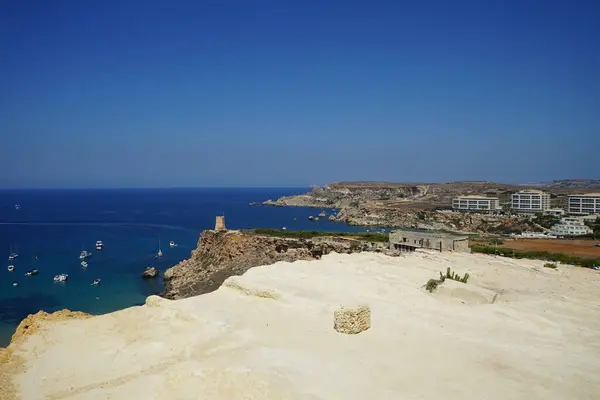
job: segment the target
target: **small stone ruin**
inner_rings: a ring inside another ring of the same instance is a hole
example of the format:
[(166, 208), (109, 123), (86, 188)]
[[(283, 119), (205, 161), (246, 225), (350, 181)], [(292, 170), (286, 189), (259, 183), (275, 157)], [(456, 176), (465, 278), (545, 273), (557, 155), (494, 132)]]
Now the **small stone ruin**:
[(370, 308), (365, 305), (358, 305), (360, 306), (346, 307), (344, 306), (334, 311), (334, 329), (338, 332), (346, 334), (358, 334), (370, 328), (371, 324), (371, 315)]

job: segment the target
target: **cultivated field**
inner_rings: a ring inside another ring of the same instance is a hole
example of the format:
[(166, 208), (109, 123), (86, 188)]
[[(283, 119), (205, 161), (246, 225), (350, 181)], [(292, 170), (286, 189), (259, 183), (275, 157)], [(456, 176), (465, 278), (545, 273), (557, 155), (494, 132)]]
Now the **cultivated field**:
[[(590, 240), (562, 239), (552, 239), (513, 238), (509, 239), (503, 239), (505, 243), (497, 246), (499, 247), (525, 251), (546, 251), (556, 253), (562, 253), (575, 256), (595, 258), (600, 258), (600, 247), (595, 247), (594, 244), (600, 243), (600, 241)], [(477, 240), (471, 241), (477, 245), (488, 245), (487, 241)]]

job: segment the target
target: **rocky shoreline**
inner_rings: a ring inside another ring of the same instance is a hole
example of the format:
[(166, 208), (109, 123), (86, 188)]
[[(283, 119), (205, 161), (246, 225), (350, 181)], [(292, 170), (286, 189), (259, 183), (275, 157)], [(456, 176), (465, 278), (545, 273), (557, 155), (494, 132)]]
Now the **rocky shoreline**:
[(197, 248), (193, 250), (190, 257), (165, 271), (164, 276), (165, 290), (162, 296), (169, 299), (180, 299), (211, 292), (217, 289), (228, 277), (243, 274), (250, 268), (263, 265), (269, 265), (280, 261), (293, 262), (299, 260), (316, 260), (329, 253), (343, 253), (347, 254), (368, 251), (390, 254), (387, 243), (378, 243), (350, 238), (334, 237), (319, 237), (308, 239), (286, 238), (261, 235), (255, 234), (250, 231), (239, 231), (235, 230), (223, 231), (208, 230), (201, 233), (198, 243)]
[(539, 232), (545, 229), (531, 221), (529, 217), (455, 212), (450, 209), (451, 199), (458, 194), (468, 194), (482, 192), (498, 196), (506, 196), (512, 186), (483, 182), (464, 184), (437, 184), (433, 185), (415, 184), (400, 184), (351, 182), (333, 184), (320, 188), (315, 188), (310, 192), (302, 194), (282, 197), (276, 200), (266, 200), (261, 204), (267, 206), (276, 206), (311, 207), (323, 209), (339, 209), (336, 214), (330, 215), (329, 220), (356, 226), (373, 227), (401, 227), (405, 228), (443, 230), (466, 234), (498, 234), (519, 233), (524, 231)]

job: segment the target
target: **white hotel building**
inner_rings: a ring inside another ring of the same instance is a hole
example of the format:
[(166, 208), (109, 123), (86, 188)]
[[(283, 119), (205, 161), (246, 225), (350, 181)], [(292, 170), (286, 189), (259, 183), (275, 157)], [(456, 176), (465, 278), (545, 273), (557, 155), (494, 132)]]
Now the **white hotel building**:
[(587, 215), (592, 214), (600, 214), (600, 193), (589, 193), (591, 194), (571, 195), (568, 196), (568, 213), (571, 214)]
[(530, 189), (528, 190), (523, 190), (512, 194), (511, 205), (513, 211), (526, 213), (540, 213), (550, 208), (550, 194), (539, 190)]
[(461, 196), (453, 199), (453, 209), (460, 211), (496, 211), (499, 207), (499, 199), (495, 197), (489, 197), (473, 195), (468, 195), (466, 196)]

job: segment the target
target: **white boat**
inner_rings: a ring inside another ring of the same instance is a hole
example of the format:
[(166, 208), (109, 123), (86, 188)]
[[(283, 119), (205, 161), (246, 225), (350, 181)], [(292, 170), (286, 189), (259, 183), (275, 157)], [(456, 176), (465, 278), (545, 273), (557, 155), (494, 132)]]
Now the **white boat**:
[(12, 244), (10, 248), (10, 253), (8, 259), (10, 261), (11, 261), (19, 257), (19, 254), (17, 252), (13, 252), (12, 249)]
[(88, 264), (86, 261), (82, 261), (81, 264), (81, 266), (85, 268), (86, 266), (87, 268)]
[(63, 282), (67, 281), (68, 278), (68, 274), (59, 274), (54, 277), (54, 282)]
[(40, 272), (36, 269), (33, 269), (28, 271), (24, 274), (27, 276), (32, 276), (37, 274)]
[(287, 227), (283, 226), (282, 229), (283, 230), (287, 230)]
[(93, 285), (99, 285), (101, 280), (99, 279), (95, 279), (92, 284)]
[(20, 210), (21, 208), (20, 204), (15, 204), (15, 208), (16, 210)]
[(14, 281), (16, 282), (13, 282), (13, 286), (15, 287), (18, 286), (18, 282)]
[(163, 256), (163, 253), (160, 247), (161, 247), (160, 244), (160, 238), (158, 241), (158, 251), (156, 255), (157, 258), (159, 258)]
[(177, 246), (177, 245), (174, 241), (170, 241), (169, 246), (172, 248)]
[(97, 241), (95, 246), (96, 250), (101, 251), (103, 250), (103, 242), (99, 240)]
[(83, 250), (80, 254), (79, 258), (83, 260), (91, 256), (91, 253), (90, 253), (85, 250)]
[(8, 271), (12, 272), (12, 270), (13, 272), (15, 268), (14, 265), (10, 264), (9, 266), (8, 264)]

